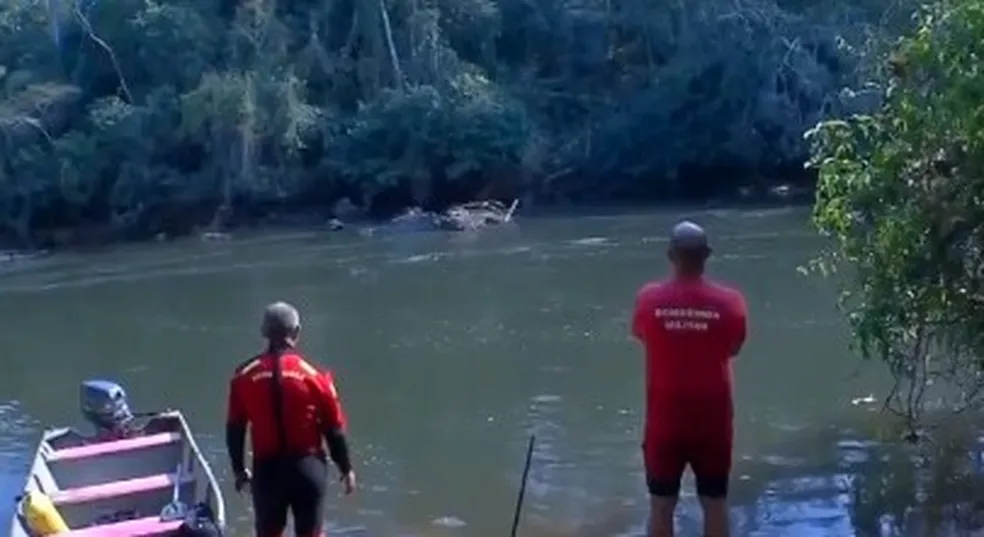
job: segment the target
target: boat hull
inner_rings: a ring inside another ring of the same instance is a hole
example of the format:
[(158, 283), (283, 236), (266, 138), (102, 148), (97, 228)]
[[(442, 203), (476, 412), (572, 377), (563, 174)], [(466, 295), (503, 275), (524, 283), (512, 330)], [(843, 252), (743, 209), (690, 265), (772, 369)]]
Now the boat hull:
[[(138, 432), (123, 439), (99, 440), (87, 437), (70, 428), (51, 429), (44, 432), (23, 490), (41, 492), (49, 497), (70, 530), (66, 535), (73, 537), (163, 537), (173, 534), (184, 521), (183, 511), (193, 510), (212, 519), (218, 529), (225, 530), (225, 506), (221, 491), (209, 466), (198, 447), (182, 414), (176, 411), (169, 411), (149, 417)], [(19, 511), (12, 519), (10, 537), (34, 537), (28, 530), (24, 515)]]

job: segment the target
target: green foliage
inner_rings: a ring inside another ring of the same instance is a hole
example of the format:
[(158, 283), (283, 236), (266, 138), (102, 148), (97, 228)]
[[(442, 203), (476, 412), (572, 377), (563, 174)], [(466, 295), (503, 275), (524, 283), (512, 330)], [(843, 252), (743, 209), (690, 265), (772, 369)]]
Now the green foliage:
[(984, 381), (984, 173), (984, 71), (980, 60), (984, 55), (984, 3), (980, 0), (944, 0), (923, 10), (916, 30), (899, 42), (887, 67), (894, 73), (882, 107), (876, 114), (822, 123), (809, 134), (814, 143), (812, 163), (820, 169), (814, 220), (818, 228), (835, 242), (824, 262), (823, 268), (846, 268), (844, 301), (861, 355), (886, 361), (898, 383), (885, 404), (907, 417), (913, 427), (925, 409), (928, 390), (961, 408), (979, 403)]
[(0, 233), (26, 240), (48, 239), (61, 228), (101, 228), (127, 234), (180, 233), (198, 225), (221, 224), (276, 208), (328, 207), (343, 196), (380, 212), (410, 204), (436, 206), (483, 197), (603, 198), (630, 195), (708, 194), (741, 186), (733, 175), (689, 186), (682, 169), (723, 165), (733, 174), (768, 170), (807, 153), (799, 133), (826, 115), (842, 115), (865, 107), (840, 89), (859, 80), (870, 44), (899, 29), (868, 24), (904, 10), (889, 0), (800, 2), (783, 9), (772, 0), (755, 0), (740, 12), (730, 0), (675, 4), (597, 0), (275, 0), (17, 0), (0, 4)]
[(520, 104), (499, 93), (488, 80), (478, 75), (464, 74), (450, 81), (444, 92), (427, 85), (397, 92), (387, 91), (363, 110), (362, 117), (350, 124), (346, 137), (339, 139), (336, 150), (329, 149), (329, 154), (337, 154), (338, 161), (349, 163), (340, 173), (353, 176), (368, 186), (361, 191), (369, 198), (407, 178), (411, 179), (413, 202), (424, 205), (437, 194), (433, 189), (443, 187), (443, 183), (459, 181), (481, 174), (521, 174), (519, 159), (531, 135), (532, 127)]

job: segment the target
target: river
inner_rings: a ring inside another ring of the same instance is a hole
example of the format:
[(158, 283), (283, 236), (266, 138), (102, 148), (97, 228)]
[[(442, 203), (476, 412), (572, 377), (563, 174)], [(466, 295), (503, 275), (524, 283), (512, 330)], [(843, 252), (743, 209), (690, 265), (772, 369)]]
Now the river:
[[(736, 364), (737, 428), (733, 513), (738, 536), (843, 536), (863, 534), (862, 510), (852, 492), (852, 474), (875, 445), (863, 431), (871, 411), (851, 404), (853, 397), (884, 393), (887, 382), (877, 365), (864, 365), (849, 353), (846, 325), (835, 309), (835, 291), (831, 283), (796, 272), (823, 244), (808, 228), (805, 209), (772, 209), (528, 218), (517, 228), (479, 234), (363, 235), (354, 232), (259, 235), (223, 243), (184, 242), (122, 248), (101, 253), (58, 256), (0, 275), (0, 332), (7, 365), (0, 379), (0, 490), (16, 495), (43, 424), (78, 422), (77, 383), (84, 378), (110, 376), (124, 383), (136, 408), (178, 407), (186, 412), (229, 490), (221, 432), (227, 379), (234, 366), (259, 348), (258, 318), (264, 304), (282, 298), (298, 305), (304, 316), (303, 346), (311, 356), (335, 370), (350, 420), (361, 490), (351, 498), (331, 498), (330, 523), (336, 535), (431, 536), (501, 536), (507, 533), (529, 433), (538, 436), (521, 536), (633, 535), (642, 529), (646, 505), (639, 458), (642, 387), (642, 354), (628, 336), (627, 317), (638, 285), (666, 272), (664, 235), (675, 219), (690, 215), (708, 227), (716, 248), (712, 273), (743, 288), (750, 307), (750, 340)], [(250, 535), (246, 502), (230, 491), (227, 495), (234, 535)], [(697, 535), (699, 514), (692, 496), (686, 496), (681, 509), (682, 535)]]

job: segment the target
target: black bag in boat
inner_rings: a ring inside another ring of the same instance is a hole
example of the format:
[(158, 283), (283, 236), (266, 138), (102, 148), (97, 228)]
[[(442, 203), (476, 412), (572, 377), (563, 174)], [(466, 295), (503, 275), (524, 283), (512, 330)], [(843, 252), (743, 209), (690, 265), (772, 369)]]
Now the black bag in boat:
[(180, 527), (177, 533), (177, 537), (223, 537), (222, 531), (214, 521), (214, 516), (210, 508), (205, 504), (198, 504), (191, 511)]
[(222, 537), (222, 533), (213, 521), (209, 520), (197, 520), (195, 521), (186, 521), (182, 524), (177, 533), (178, 537)]

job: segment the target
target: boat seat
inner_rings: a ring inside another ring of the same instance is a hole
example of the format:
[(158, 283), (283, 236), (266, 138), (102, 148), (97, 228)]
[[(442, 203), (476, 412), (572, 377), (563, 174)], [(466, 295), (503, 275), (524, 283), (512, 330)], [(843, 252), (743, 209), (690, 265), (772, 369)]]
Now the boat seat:
[(110, 525), (94, 526), (70, 531), (59, 535), (66, 537), (162, 537), (171, 535), (180, 528), (182, 521), (163, 521), (157, 516), (118, 522)]
[(180, 441), (183, 436), (175, 431), (118, 440), (93, 443), (86, 445), (67, 448), (54, 451), (47, 456), (48, 462), (54, 462), (93, 457), (101, 455), (160, 446)]
[[(86, 503), (111, 498), (131, 495), (146, 492), (161, 490), (173, 490), (178, 474), (160, 474), (156, 475), (110, 482), (53, 492), (49, 495), (56, 506)], [(194, 482), (194, 477), (190, 475), (185, 475), (180, 478), (182, 485)]]

